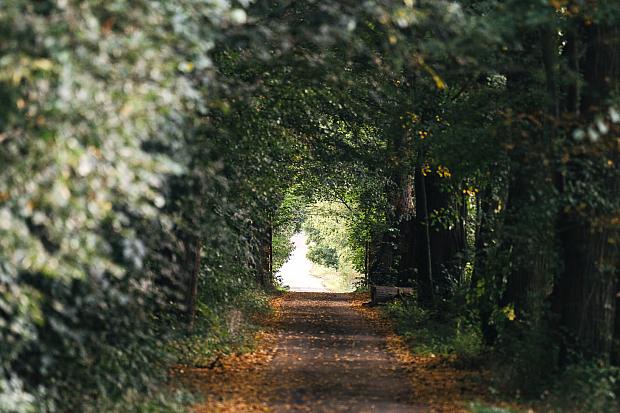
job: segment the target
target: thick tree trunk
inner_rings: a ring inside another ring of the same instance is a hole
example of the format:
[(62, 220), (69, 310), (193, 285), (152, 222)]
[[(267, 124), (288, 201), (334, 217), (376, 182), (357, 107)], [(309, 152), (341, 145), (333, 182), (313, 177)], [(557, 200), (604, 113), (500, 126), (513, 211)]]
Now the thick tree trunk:
[(399, 279), (398, 286), (411, 286), (415, 279), (415, 268), (416, 260), (415, 249), (411, 247), (415, 244), (415, 226), (411, 224), (415, 222), (414, 199), (414, 178), (408, 175), (401, 178), (401, 195), (399, 201), (399, 206), (397, 210), (398, 221), (398, 267)]
[(580, 348), (590, 355), (605, 358), (609, 356), (612, 347), (617, 287), (616, 267), (617, 247), (609, 242), (615, 229), (595, 228), (585, 224), (579, 220), (567, 220), (563, 238), (566, 270), (562, 279), (562, 314), (563, 324), (571, 334)]
[(391, 284), (394, 282), (393, 277), (395, 257), (395, 251), (394, 246), (398, 240), (391, 231), (376, 235), (378, 236), (373, 244), (376, 245), (371, 263), (370, 273), (374, 283), (385, 284)]
[[(564, 214), (561, 227), (564, 250), (564, 271), (557, 290), (561, 301), (560, 307), (562, 323), (577, 346), (589, 356), (608, 360), (612, 351), (616, 311), (619, 253), (617, 244), (618, 236), (618, 226), (609, 212), (599, 211), (595, 208), (585, 213), (572, 212)], [(595, 114), (605, 111), (606, 99), (620, 87), (620, 30), (615, 27), (604, 27), (592, 25), (583, 28), (583, 37), (586, 50), (582, 62), (584, 85), (581, 102), (574, 107), (580, 107), (580, 113), (583, 123), (593, 122)], [(620, 192), (620, 183), (616, 174), (610, 178), (606, 186), (615, 197)], [(617, 149), (612, 146), (606, 156), (618, 162)], [(586, 179), (573, 170), (572, 179)], [(593, 157), (601, 156), (595, 153)]]
[[(554, 27), (550, 27), (541, 33), (525, 33), (523, 38), (532, 40), (538, 38), (540, 43), (531, 43), (530, 60), (534, 57), (532, 63), (541, 65), (546, 75), (547, 101), (543, 108), (537, 109), (544, 114), (538, 116), (536, 108), (531, 106), (533, 102), (523, 101), (518, 109), (532, 114), (530, 119), (517, 121), (515, 130), (511, 133), (515, 148), (509, 152), (512, 164), (505, 215), (505, 237), (502, 241), (502, 252), (510, 257), (510, 267), (504, 292), (500, 302), (501, 306), (513, 305), (517, 319), (535, 326), (543, 319), (545, 302), (553, 290), (553, 260), (555, 256), (555, 226), (557, 214), (556, 207), (552, 201), (554, 190), (553, 174), (549, 160), (553, 158), (551, 143), (554, 127), (548, 120), (555, 117), (559, 109), (558, 104), (556, 79), (557, 41)], [(539, 81), (529, 72), (514, 73), (508, 79), (508, 91), (516, 96), (523, 95), (523, 90)]]
[(430, 227), (429, 210), (426, 187), (425, 176), (421, 169), (418, 165), (415, 172), (416, 210), (416, 218), (415, 222), (417, 231), (417, 238), (413, 246), (415, 250), (412, 255), (418, 257), (417, 278), (418, 298), (422, 303), (431, 304), (434, 302), (434, 281), (432, 268), (432, 249), (430, 231)]
[(421, 300), (431, 304), (434, 300), (437, 293), (445, 294), (449, 289), (450, 284), (457, 280), (462, 278), (463, 266), (464, 241), (463, 226), (460, 221), (463, 217), (459, 215), (459, 222), (450, 223), (448, 227), (439, 223), (432, 223), (432, 214), (445, 215), (447, 211), (455, 210), (460, 212), (459, 195), (443, 190), (439, 177), (432, 173), (425, 175), (420, 168), (416, 168), (415, 185), (417, 197), (416, 202), (416, 221), (417, 235), (413, 246), (415, 251), (414, 256), (418, 258), (417, 282)]
[(414, 212), (413, 204), (414, 190), (412, 177), (402, 172), (398, 175), (393, 177), (385, 187), (385, 192), (389, 202), (389, 209), (386, 213), (389, 230), (382, 234), (376, 250), (375, 259), (371, 265), (371, 272), (373, 276), (373, 281), (382, 284), (404, 286), (411, 284), (414, 265), (414, 259), (410, 252), (410, 246), (413, 242), (412, 228), (410, 224), (413, 220)]
[(433, 223), (430, 228), (432, 267), (436, 287), (444, 288), (462, 278), (463, 268), (463, 256), (465, 249), (461, 210), (460, 205), (460, 194), (448, 191), (441, 187), (441, 178), (434, 174), (430, 174), (425, 178), (427, 200), (430, 212), (440, 216), (450, 211), (455, 211), (457, 220), (446, 226), (439, 223)]
[[(611, 359), (612, 363), (616, 365), (620, 365), (620, 278), (617, 274), (616, 279), (616, 286), (615, 309), (614, 332), (613, 336), (612, 355)], [(620, 268), (620, 256), (616, 265), (616, 269)]]
[(549, 179), (544, 168), (530, 169), (523, 166), (511, 184), (508, 197), (506, 213), (506, 225), (509, 229), (510, 235), (504, 248), (509, 252), (511, 259), (511, 269), (508, 275), (506, 288), (501, 304), (504, 306), (512, 304), (518, 319), (534, 325), (541, 322), (546, 299), (551, 294), (553, 285), (552, 262), (554, 257), (555, 223), (555, 213), (545, 202), (552, 190), (549, 186)]

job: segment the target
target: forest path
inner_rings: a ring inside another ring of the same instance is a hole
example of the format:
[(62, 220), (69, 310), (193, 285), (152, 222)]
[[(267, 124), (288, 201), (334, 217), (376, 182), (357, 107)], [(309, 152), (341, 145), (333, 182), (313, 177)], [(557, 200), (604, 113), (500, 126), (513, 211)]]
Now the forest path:
[(205, 401), (195, 408), (196, 412), (241, 412), (261, 411), (284, 412), (421, 412), (431, 411), (413, 400), (413, 391), (406, 367), (389, 348), (389, 328), (383, 320), (371, 317), (364, 313), (375, 311), (362, 306), (365, 296), (350, 294), (303, 292), (289, 292), (276, 300), (276, 316), (271, 326), (271, 331), (263, 336), (260, 347), (252, 353), (223, 360), (223, 364), (213, 369), (192, 369), (184, 372), (185, 380), (189, 379), (205, 397)]
[(282, 303), (276, 327), (277, 350), (266, 375), (271, 388), (270, 407), (275, 412), (305, 411), (322, 412), (395, 412), (425, 411), (420, 406), (416, 406), (411, 399), (412, 389), (405, 369), (388, 350), (387, 337), (368, 318), (354, 308), (355, 302), (352, 294), (320, 293), (288, 293)]
[(288, 260), (277, 273), (277, 276), (281, 278), (282, 285), (288, 287), (290, 291), (307, 292), (327, 292), (331, 291), (324, 286), (322, 280), (316, 277), (311, 274), (312, 263), (307, 257), (308, 252), (307, 237), (303, 231), (295, 234), (291, 237), (291, 241), (295, 246)]

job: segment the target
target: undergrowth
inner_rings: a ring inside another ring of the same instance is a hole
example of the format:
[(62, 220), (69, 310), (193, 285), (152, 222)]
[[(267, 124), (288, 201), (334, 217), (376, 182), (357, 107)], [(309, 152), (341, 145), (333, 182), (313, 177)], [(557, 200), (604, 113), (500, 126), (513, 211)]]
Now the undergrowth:
[(413, 299), (409, 298), (388, 303), (385, 307), (386, 314), (395, 322), (397, 333), (403, 337), (412, 351), (416, 354), (425, 355), (456, 355), (458, 362), (466, 366), (474, 365), (481, 361), (483, 351), (482, 338), (478, 327), (466, 316), (461, 315), (447, 314), (439, 310), (431, 310), (423, 308)]
[(612, 413), (620, 411), (618, 400), (620, 377), (620, 368), (595, 361), (588, 361), (582, 360), (569, 366), (554, 377), (548, 390), (541, 395), (541, 400), (538, 404), (541, 410), (556, 413), (578, 413), (583, 412)]
[(468, 409), (474, 413), (514, 413), (523, 411), (532, 412), (567, 413), (610, 413), (620, 411), (618, 396), (620, 392), (620, 369), (600, 361), (586, 359), (574, 353), (569, 363), (563, 368), (559, 367), (559, 349), (554, 343), (550, 327), (535, 329), (522, 326), (503, 326), (496, 346), (492, 348), (485, 347), (479, 327), (475, 317), (459, 311), (456, 303), (447, 303), (439, 309), (428, 309), (421, 306), (412, 297), (391, 302), (383, 307), (386, 314), (395, 324), (396, 331), (404, 340), (415, 355), (453, 356), (453, 365), (458, 368), (470, 368), (481, 367), (490, 371), (489, 394), (493, 394), (501, 404), (514, 407), (495, 406), (476, 401), (469, 404)]
[(259, 318), (265, 316), (271, 311), (266, 293), (247, 289), (233, 300), (218, 307), (212, 307), (203, 303), (198, 304), (195, 326), (191, 332), (181, 330), (169, 344), (169, 349), (176, 357), (178, 364), (200, 367), (208, 366), (216, 360), (218, 356), (233, 353), (242, 353), (250, 351), (254, 348), (254, 337), (259, 327)]
[(194, 398), (190, 393), (183, 391), (162, 391), (160, 390), (153, 393), (141, 393), (133, 391), (129, 391), (120, 399), (113, 401), (104, 398), (94, 405), (84, 406), (83, 413), (97, 413), (101, 412), (112, 413), (125, 413), (129, 412), (138, 413), (179, 413), (187, 411), (187, 406), (194, 402)]

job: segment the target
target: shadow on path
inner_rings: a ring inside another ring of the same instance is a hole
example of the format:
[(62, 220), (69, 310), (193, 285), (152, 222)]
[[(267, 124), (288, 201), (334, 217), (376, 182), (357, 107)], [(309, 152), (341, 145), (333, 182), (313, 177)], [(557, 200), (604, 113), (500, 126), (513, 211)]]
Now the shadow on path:
[(226, 356), (216, 368), (186, 368), (177, 372), (177, 381), (187, 387), (193, 388), (204, 396), (204, 401), (193, 409), (195, 413), (222, 412), (427, 412), (431, 410), (413, 400), (413, 389), (405, 367), (388, 349), (387, 329), (362, 313), (360, 295), (350, 294), (306, 292), (289, 292), (276, 300), (277, 313), (269, 332), (264, 334), (258, 349), (250, 354)]
[(287, 294), (281, 304), (281, 311), (276, 327), (277, 350), (266, 375), (267, 385), (270, 389), (269, 404), (272, 410), (278, 412), (304, 411), (323, 412), (393, 412), (428, 411), (420, 406), (416, 406), (411, 399), (412, 391), (406, 371), (388, 352), (386, 338), (359, 312), (352, 307), (352, 294), (298, 292)]

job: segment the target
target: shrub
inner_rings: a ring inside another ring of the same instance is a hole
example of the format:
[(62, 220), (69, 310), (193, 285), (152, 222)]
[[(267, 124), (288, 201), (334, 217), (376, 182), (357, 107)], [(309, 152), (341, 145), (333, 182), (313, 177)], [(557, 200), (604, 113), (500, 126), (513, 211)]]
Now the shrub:
[(440, 316), (438, 310), (431, 310), (421, 307), (415, 299), (404, 299), (388, 303), (385, 307), (388, 316), (396, 322), (397, 331), (406, 338), (414, 352), (421, 354), (455, 354), (459, 356), (459, 362), (465, 365), (472, 365), (477, 361), (483, 350), (481, 335), (476, 323), (472, 323), (465, 315), (448, 315), (444, 314)]
[(554, 381), (544, 403), (549, 408), (553, 407), (562, 412), (587, 412), (610, 413), (620, 411), (620, 405), (618, 401), (618, 385), (620, 378), (620, 368), (595, 361), (580, 361), (567, 367)]
[(495, 355), (493, 375), (498, 386), (506, 392), (513, 393), (520, 397), (536, 398), (547, 385), (557, 371), (558, 361), (558, 347), (552, 336), (551, 330), (543, 326), (535, 327), (517, 324), (518, 321), (507, 321), (501, 326)]

